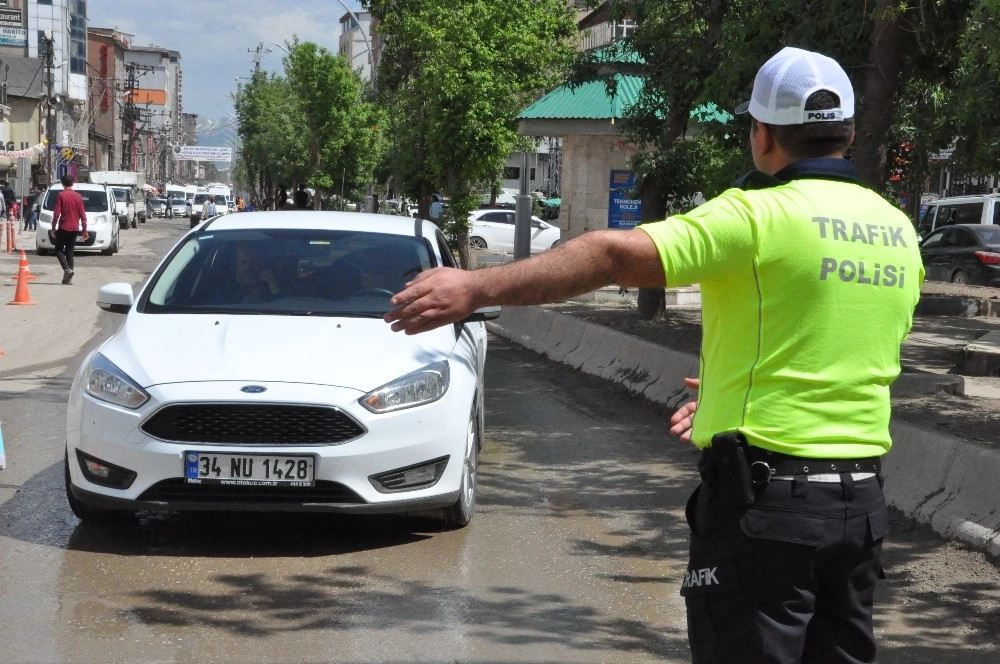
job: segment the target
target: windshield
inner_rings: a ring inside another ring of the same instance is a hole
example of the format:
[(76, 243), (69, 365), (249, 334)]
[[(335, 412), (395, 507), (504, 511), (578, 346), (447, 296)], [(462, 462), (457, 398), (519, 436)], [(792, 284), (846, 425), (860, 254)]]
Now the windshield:
[[(104, 190), (74, 189), (82, 196), (84, 203), (85, 212), (104, 212), (109, 210), (109, 206), (107, 194)], [(49, 189), (46, 193), (42, 206), (42, 210), (53, 211), (57, 195), (63, 191), (63, 189)]]
[(419, 272), (436, 266), (429, 245), (421, 238), (370, 232), (292, 229), (274, 229), (261, 231), (238, 230), (193, 233), (174, 251), (153, 277), (147, 296), (138, 309), (144, 313), (212, 313), (381, 317), (389, 308), (389, 299)]
[(175, 198), (171, 200), (171, 205), (174, 206), (178, 206), (182, 207), (186, 205), (186, 201), (183, 199), (179, 198)]

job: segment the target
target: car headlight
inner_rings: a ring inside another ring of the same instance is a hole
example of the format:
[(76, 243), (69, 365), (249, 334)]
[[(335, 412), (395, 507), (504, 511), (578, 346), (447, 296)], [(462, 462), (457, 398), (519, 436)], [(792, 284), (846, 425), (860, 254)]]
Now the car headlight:
[(108, 218), (103, 215), (98, 215), (93, 218), (93, 225), (108, 223)]
[(447, 361), (439, 361), (402, 377), (367, 394), (358, 400), (363, 407), (374, 413), (385, 413), (430, 403), (439, 399), (447, 392), (450, 378), (450, 370)]
[(112, 404), (131, 409), (139, 408), (150, 399), (150, 395), (126, 374), (102, 354), (98, 352), (91, 361), (86, 372), (86, 392), (95, 398)]

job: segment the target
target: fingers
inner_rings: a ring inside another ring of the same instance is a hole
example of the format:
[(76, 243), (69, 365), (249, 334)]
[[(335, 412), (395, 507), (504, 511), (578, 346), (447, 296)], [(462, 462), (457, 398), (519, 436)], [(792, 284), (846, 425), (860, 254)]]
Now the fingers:
[(681, 406), (671, 417), (671, 426), (669, 430), (671, 434), (678, 437), (683, 442), (690, 442), (694, 416), (697, 409), (697, 401), (691, 401)]

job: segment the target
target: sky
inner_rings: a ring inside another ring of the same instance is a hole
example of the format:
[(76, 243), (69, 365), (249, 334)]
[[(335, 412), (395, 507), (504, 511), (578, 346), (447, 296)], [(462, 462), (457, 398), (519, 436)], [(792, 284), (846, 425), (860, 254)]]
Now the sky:
[(261, 58), (261, 67), (267, 71), (282, 72), (282, 47), (295, 35), (302, 41), (310, 41), (337, 53), (341, 18), (348, 11), (363, 11), (358, 0), (258, 0), (87, 0), (89, 28), (113, 28), (134, 35), (133, 44), (141, 46), (154, 45), (179, 52), (181, 56), (183, 111), (199, 115), (199, 124), (208, 119), (224, 121), (233, 110), (230, 94), (236, 90), (236, 77), (249, 77), (254, 67), (255, 50), (260, 42), (272, 51)]

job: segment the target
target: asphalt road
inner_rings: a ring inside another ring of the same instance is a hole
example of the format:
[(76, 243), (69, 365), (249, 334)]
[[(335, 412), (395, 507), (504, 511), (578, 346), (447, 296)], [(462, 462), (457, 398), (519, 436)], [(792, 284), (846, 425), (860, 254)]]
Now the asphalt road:
[[(444, 533), (436, 520), (420, 518), (352, 518), (318, 515), (147, 515), (113, 530), (83, 526), (67, 509), (61, 483), (66, 392), (83, 354), (112, 331), (122, 318), (99, 311), (93, 303), (97, 286), (112, 280), (139, 283), (187, 223), (157, 220), (124, 235), (127, 243), (119, 256), (81, 258), (74, 286), (60, 286), (55, 259), (31, 256), (31, 295), (39, 304), (0, 308), (0, 414), (9, 466), (0, 473), (0, 639), (7, 662), (688, 662), (682, 604), (677, 593), (687, 545), (682, 506), (695, 483), (694, 452), (667, 437), (664, 414), (602, 381), (550, 362), (494, 336), (487, 365), (487, 435), (481, 466), (479, 510), (470, 528)], [(995, 662), (1000, 654), (1000, 571), (986, 559), (897, 516), (885, 553), (888, 578), (878, 590), (877, 625), (883, 663)], [(3, 255), (0, 268), (8, 273), (17, 260)]]

